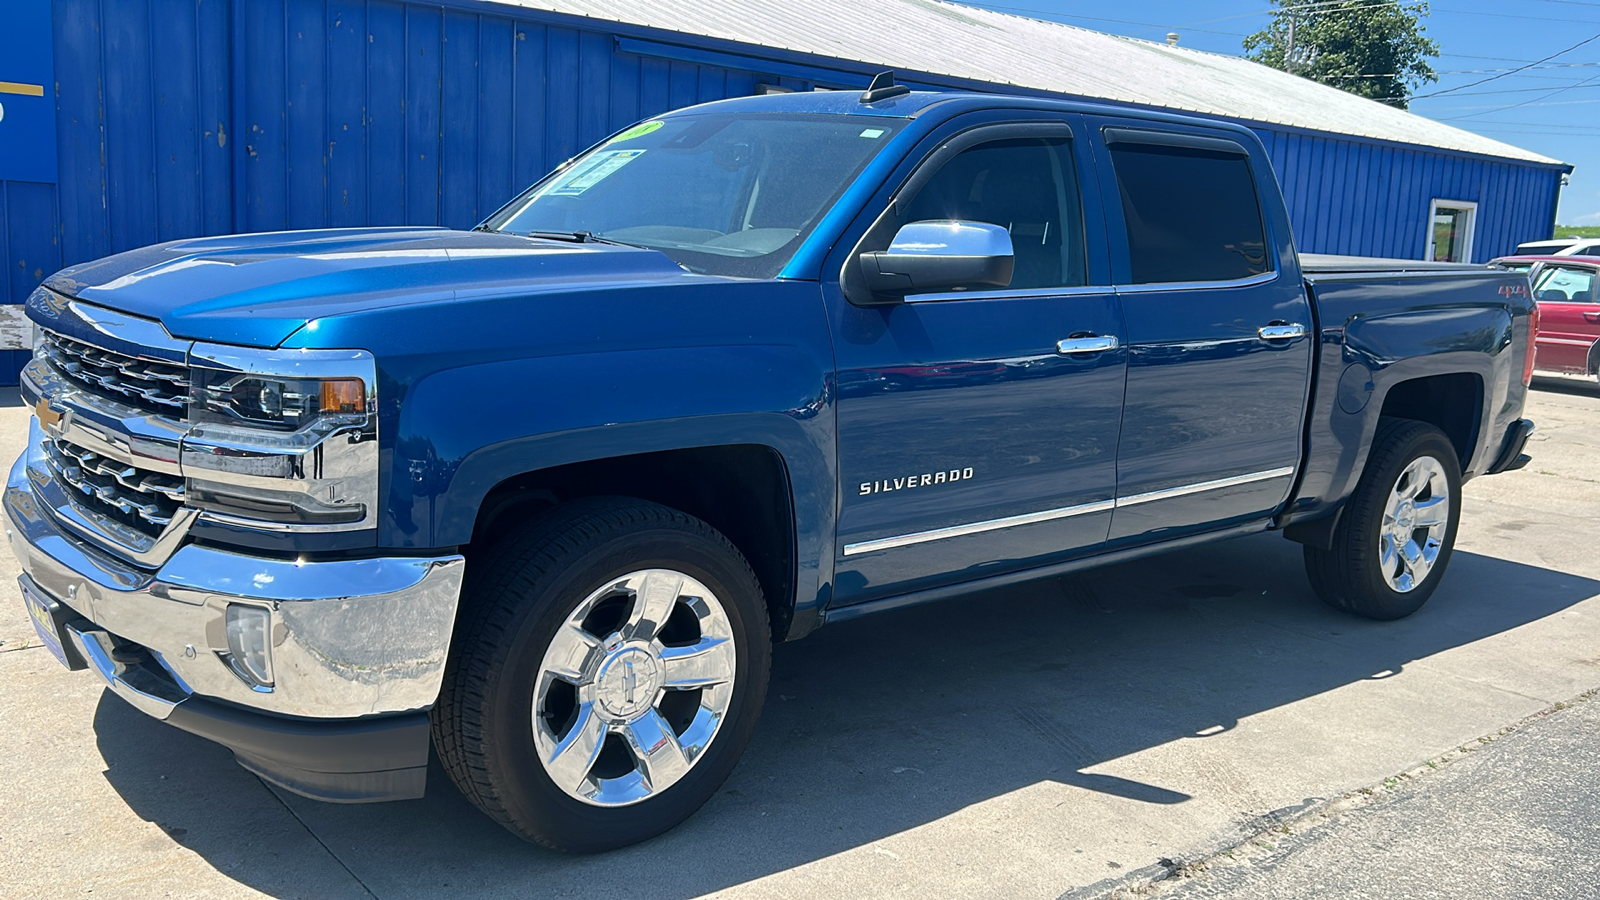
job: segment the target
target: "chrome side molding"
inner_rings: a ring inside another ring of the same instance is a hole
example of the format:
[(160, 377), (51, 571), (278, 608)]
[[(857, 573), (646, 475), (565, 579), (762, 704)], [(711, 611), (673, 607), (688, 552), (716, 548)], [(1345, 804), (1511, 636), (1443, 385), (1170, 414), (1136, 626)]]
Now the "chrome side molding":
[(1179, 497), (1191, 494), (1227, 488), (1257, 482), (1292, 476), (1296, 470), (1291, 465), (1279, 468), (1154, 491), (1118, 498), (1115, 505), (1120, 508)]
[(1292, 465), (1277, 468), (1111, 499), (931, 530), (847, 544), (842, 552), (845, 557), (877, 551), (1082, 515), (1091, 514), (1199, 493), (1292, 476), (1296, 470)]
[(848, 556), (1001, 529), (1082, 515), (1112, 511), (1115, 501), (1109, 499), (1084, 504), (977, 522), (927, 531), (849, 544), (844, 547), (843, 554)]

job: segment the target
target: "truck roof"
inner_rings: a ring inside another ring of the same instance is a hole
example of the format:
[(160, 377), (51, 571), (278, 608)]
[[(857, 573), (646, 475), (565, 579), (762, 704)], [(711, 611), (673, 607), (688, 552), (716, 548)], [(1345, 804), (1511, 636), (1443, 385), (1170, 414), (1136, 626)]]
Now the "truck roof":
[(1196, 116), (1130, 108), (1094, 102), (971, 92), (913, 91), (871, 103), (860, 103), (861, 92), (852, 90), (780, 93), (723, 99), (663, 113), (659, 118), (715, 112), (822, 114), (915, 118), (936, 106), (950, 115), (973, 110), (1000, 108), (1045, 110), (1121, 117), (1205, 127), (1254, 136), (1248, 128), (1234, 123)]

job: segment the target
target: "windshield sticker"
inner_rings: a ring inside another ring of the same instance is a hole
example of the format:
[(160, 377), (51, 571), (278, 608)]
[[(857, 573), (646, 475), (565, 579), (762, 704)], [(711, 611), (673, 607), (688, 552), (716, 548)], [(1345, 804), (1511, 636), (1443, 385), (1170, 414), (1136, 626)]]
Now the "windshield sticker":
[(633, 160), (647, 152), (643, 149), (602, 151), (597, 152), (576, 165), (546, 192), (554, 196), (579, 196)]
[(651, 121), (636, 125), (615, 136), (609, 143), (613, 143), (630, 140), (650, 134), (658, 130), (664, 125), (664, 121)]
[(862, 131), (859, 136), (866, 139), (875, 139), (882, 136), (886, 131), (886, 129), (880, 128), (867, 128)]

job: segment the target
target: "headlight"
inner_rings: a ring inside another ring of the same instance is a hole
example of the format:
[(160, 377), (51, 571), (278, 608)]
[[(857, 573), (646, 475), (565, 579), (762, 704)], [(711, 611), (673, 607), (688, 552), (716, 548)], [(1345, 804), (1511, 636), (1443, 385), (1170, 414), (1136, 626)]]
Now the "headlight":
[(366, 416), (366, 387), (361, 378), (304, 379), (241, 375), (196, 368), (192, 399), (195, 403), (191, 415), (195, 420), (247, 424), (279, 431), (293, 431), (327, 419), (336, 420), (334, 424), (359, 424)]
[(323, 350), (260, 351), (196, 343), (190, 353), (190, 430), (182, 445), (182, 459), (188, 502), (204, 510), (204, 520), (266, 531), (347, 531), (374, 527), (378, 465), (375, 402), (375, 364), (370, 352)]

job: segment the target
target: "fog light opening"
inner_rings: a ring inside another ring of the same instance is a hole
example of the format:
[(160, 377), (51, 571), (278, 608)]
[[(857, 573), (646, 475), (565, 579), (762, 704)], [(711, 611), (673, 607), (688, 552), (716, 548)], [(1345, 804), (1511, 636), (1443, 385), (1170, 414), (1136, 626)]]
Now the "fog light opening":
[(234, 673), (254, 689), (270, 690), (274, 685), (270, 642), (271, 614), (269, 609), (241, 604), (228, 604), (225, 614), (225, 625), (229, 651), (222, 656)]

